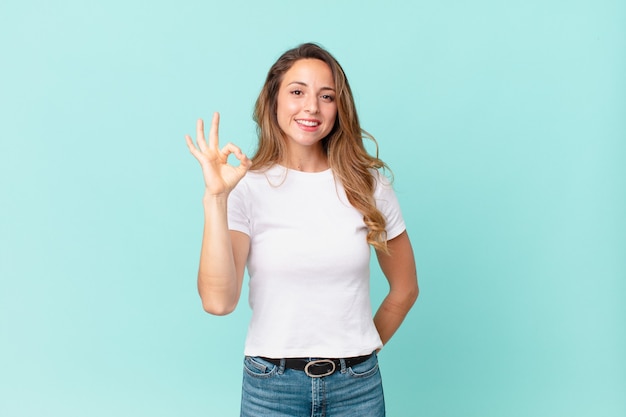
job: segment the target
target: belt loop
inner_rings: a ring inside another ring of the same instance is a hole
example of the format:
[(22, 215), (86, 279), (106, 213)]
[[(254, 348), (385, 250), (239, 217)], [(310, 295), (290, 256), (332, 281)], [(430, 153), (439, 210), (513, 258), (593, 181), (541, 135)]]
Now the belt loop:
[(280, 375), (284, 374), (286, 364), (286, 360), (284, 358), (280, 360), (280, 364), (278, 370), (278, 374)]
[(347, 368), (346, 364), (345, 359), (341, 358), (340, 361), (340, 371), (342, 374), (346, 373)]

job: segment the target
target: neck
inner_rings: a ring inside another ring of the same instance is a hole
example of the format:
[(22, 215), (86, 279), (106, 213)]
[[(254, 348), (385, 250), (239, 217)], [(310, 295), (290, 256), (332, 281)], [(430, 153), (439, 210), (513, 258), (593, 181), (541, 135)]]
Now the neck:
[(304, 172), (320, 172), (328, 169), (329, 167), (328, 158), (321, 147), (315, 150), (311, 149), (304, 149), (300, 152), (295, 152), (294, 149), (289, 149), (288, 154), (282, 164), (287, 168)]

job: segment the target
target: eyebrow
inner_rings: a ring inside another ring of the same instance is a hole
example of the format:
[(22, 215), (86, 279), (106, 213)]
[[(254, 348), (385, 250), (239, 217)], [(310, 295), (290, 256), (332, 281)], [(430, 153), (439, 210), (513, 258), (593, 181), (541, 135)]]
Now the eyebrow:
[[(309, 85), (304, 82), (300, 81), (294, 81), (290, 83), (287, 86), (295, 84), (300, 85), (307, 87)], [(326, 86), (320, 88), (320, 91), (325, 90), (335, 91), (335, 89), (331, 87)]]

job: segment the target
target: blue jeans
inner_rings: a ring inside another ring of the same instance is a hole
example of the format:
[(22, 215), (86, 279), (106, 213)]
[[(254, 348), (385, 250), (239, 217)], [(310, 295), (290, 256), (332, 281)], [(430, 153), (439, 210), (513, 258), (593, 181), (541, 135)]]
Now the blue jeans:
[(241, 417), (364, 417), (385, 417), (385, 408), (381, 377), (376, 353), (367, 360), (350, 368), (346, 367), (342, 359), (340, 368), (331, 375), (319, 378), (309, 377), (301, 370), (285, 369), (283, 360), (278, 366), (257, 357), (245, 357), (244, 366), (242, 392)]

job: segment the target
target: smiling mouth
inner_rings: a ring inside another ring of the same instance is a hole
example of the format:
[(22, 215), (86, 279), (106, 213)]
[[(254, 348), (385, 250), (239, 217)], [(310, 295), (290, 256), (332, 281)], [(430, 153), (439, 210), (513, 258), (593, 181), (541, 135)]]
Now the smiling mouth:
[(301, 125), (309, 127), (315, 127), (319, 125), (320, 125), (320, 121), (304, 120), (296, 119), (296, 122)]

